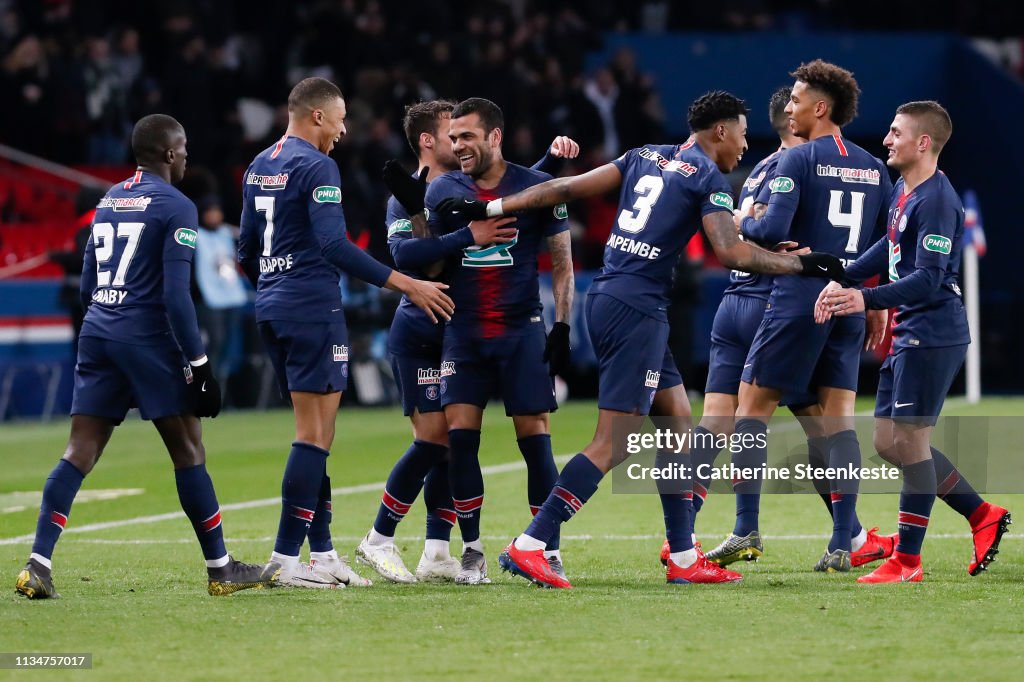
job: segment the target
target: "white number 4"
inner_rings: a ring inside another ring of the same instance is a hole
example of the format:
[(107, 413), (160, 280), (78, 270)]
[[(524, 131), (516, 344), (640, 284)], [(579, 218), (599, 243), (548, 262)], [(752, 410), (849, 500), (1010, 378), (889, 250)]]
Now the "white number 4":
[(861, 192), (851, 192), (851, 210), (847, 214), (842, 211), (843, 196), (844, 192), (840, 190), (831, 190), (828, 217), (834, 227), (850, 229), (845, 251), (849, 253), (854, 253), (858, 251), (859, 240), (862, 224), (865, 193)]

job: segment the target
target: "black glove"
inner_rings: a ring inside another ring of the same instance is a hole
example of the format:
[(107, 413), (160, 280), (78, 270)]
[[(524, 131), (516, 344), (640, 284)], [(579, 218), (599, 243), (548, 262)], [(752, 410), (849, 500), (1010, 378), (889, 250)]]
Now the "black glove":
[(441, 201), (437, 206), (437, 210), (442, 213), (446, 213), (456, 215), (469, 221), (487, 219), (487, 201), (467, 199), (460, 197), (450, 197)]
[(219, 385), (212, 372), (211, 363), (208, 361), (199, 366), (191, 366), (192, 378), (191, 387), (195, 401), (194, 415), (201, 418), (215, 418), (221, 410), (222, 399)]
[(389, 190), (410, 216), (414, 216), (424, 211), (424, 199), (427, 183), (426, 178), (429, 172), (429, 167), (424, 167), (417, 177), (412, 177), (396, 160), (388, 160), (383, 169), (383, 179)]
[(551, 377), (560, 374), (568, 367), (570, 358), (570, 326), (563, 322), (555, 322), (550, 332), (547, 336), (543, 358), (549, 365), (549, 373)]
[(813, 252), (809, 254), (798, 256), (803, 268), (800, 274), (806, 277), (824, 277), (842, 283), (845, 279), (845, 272), (841, 261), (831, 254), (819, 252)]

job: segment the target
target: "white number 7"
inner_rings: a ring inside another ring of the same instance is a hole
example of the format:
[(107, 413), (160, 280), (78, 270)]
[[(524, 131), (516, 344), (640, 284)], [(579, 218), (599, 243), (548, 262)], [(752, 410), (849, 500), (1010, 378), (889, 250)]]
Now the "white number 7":
[(256, 211), (265, 213), (266, 225), (263, 236), (263, 256), (271, 256), (272, 242), (274, 227), (274, 209), (275, 197), (257, 196), (254, 198)]

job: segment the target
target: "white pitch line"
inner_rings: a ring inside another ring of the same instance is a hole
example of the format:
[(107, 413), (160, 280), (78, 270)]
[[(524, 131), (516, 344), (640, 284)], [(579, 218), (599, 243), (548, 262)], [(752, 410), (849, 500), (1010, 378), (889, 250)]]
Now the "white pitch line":
[[(86, 533), (128, 526), (154, 523), (185, 518), (184, 512), (176, 511), (168, 513), (74, 526), (65, 529), (61, 535)], [(273, 497), (221, 505), (220, 511), (232, 511), (280, 505), (281, 497)], [(382, 481), (372, 483), (341, 487), (332, 489), (332, 497), (382, 491), (386, 483)], [(499, 474), (522, 470), (526, 468), (524, 461), (520, 460), (501, 464), (482, 467), (482, 473), (486, 475)], [(8, 538), (0, 538), (0, 545), (20, 544), (32, 541), (35, 533)], [(561, 455), (554, 458), (557, 464), (561, 464), (569, 460), (573, 455)]]

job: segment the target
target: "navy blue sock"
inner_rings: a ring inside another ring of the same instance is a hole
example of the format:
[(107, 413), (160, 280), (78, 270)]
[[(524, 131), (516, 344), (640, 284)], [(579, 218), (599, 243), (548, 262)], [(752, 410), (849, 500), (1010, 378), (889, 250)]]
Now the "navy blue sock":
[(733, 489), (736, 496), (736, 517), (733, 534), (743, 536), (759, 529), (759, 507), (762, 484), (761, 469), (767, 461), (767, 424), (757, 419), (744, 418), (736, 421), (736, 440), (744, 446), (733, 453), (732, 462), (735, 467), (742, 469), (754, 469), (758, 475), (746, 478), (733, 478)]
[(932, 446), (931, 451), (937, 482), (937, 494), (939, 498), (955, 511), (968, 519), (984, 502), (966, 479), (962, 477), (959, 471), (942, 452)]
[[(659, 479), (657, 483), (666, 529), (666, 537), (669, 543), (671, 552), (679, 552), (693, 549), (692, 534), (692, 483), (690, 479)], [(690, 471), (692, 460), (689, 453), (658, 452), (655, 459), (655, 468), (663, 469), (669, 465), (675, 465), (678, 471)]]
[(442, 457), (435, 464), (428, 473), (425, 479), (423, 492), (424, 502), (427, 508), (426, 521), (426, 539), (450, 541), (451, 531), (457, 521), (451, 494), (451, 490), (449, 482), (448, 463), (443, 457), (443, 452)]
[[(551, 438), (549, 434), (538, 434), (518, 439), (518, 445), (527, 467), (527, 492), (531, 515), (535, 517), (554, 486), (559, 474), (557, 467), (554, 462), (551, 443)], [(550, 551), (559, 549), (560, 543), (560, 532), (557, 532), (549, 538), (546, 549)]]
[[(692, 498), (693, 510), (693, 517), (691, 521), (691, 532), (697, 515), (700, 511), (708, 493), (711, 481), (708, 470), (713, 466), (720, 452), (715, 435), (707, 429), (701, 426), (693, 428), (693, 435), (691, 447), (691, 459), (693, 470), (693, 494)], [(700, 473), (707, 474), (701, 477)]]
[(274, 552), (286, 556), (298, 556), (310, 525), (313, 520), (318, 502), (321, 483), (326, 469), (325, 461), (330, 452), (310, 444), (297, 441), (292, 444), (282, 481), (282, 508)]
[(224, 541), (220, 510), (213, 485), (204, 463), (194, 466), (175, 470), (175, 480), (179, 499), (182, 509), (191, 522), (202, 549), (204, 558), (208, 560), (220, 559), (227, 554)]
[(330, 526), (333, 517), (332, 504), (331, 482), (330, 478), (326, 473), (326, 459), (325, 462), (325, 471), (323, 475), (314, 516), (308, 531), (308, 539), (310, 552), (328, 552), (334, 549), (331, 537)]
[(448, 450), (445, 446), (415, 439), (400, 459), (396, 462), (389, 475), (373, 527), (380, 534), (387, 537), (394, 537), (398, 524), (408, 512), (423, 486), (425, 478), (435, 463)]
[(451, 456), (449, 467), (449, 478), (455, 510), (464, 542), (474, 542), (480, 538), (480, 520), (484, 491), (484, 483), (479, 461), (480, 430), (454, 429), (449, 431), (449, 441)]
[[(851, 540), (855, 526), (859, 528), (855, 511), (857, 495), (859, 491), (859, 478), (832, 480), (833, 534), (828, 546), (829, 552), (839, 549), (851, 551)], [(856, 432), (852, 430), (846, 430), (829, 437), (829, 469), (848, 469), (850, 465), (858, 469), (861, 465), (861, 455)]]
[(928, 460), (906, 465), (902, 469), (903, 485), (900, 497), (898, 527), (899, 538), (896, 551), (911, 555), (920, 555), (928, 524), (931, 511), (935, 500), (936, 480), (935, 465)]
[(813, 437), (807, 439), (808, 451), (808, 462), (815, 475), (812, 481), (816, 491), (823, 501), (831, 517), (833, 513), (830, 482), (819, 473), (826, 470), (828, 442), (827, 437)]
[(580, 453), (572, 458), (563, 469), (552, 491), (524, 534), (546, 543), (557, 530), (560, 524), (568, 520), (587, 502), (597, 489), (598, 485), (604, 475), (584, 454)]
[(44, 486), (42, 499), (33, 546), (32, 553), (50, 559), (57, 541), (66, 524), (72, 504), (84, 478), (83, 474), (67, 460), (61, 459), (51, 472)]

